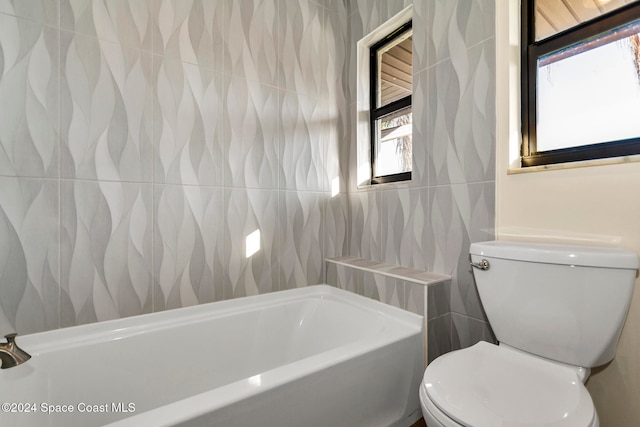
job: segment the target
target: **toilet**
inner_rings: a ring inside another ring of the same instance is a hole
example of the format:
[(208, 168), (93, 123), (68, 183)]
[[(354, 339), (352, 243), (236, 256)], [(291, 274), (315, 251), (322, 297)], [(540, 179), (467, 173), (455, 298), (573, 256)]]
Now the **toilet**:
[(470, 259), (481, 301), (499, 344), (495, 345), (482, 341), (470, 347), (442, 355), (429, 364), (425, 371), (419, 394), (423, 414), (428, 427), (495, 427), (544, 426), (599, 427), (599, 421), (593, 402), (584, 384), (592, 368), (608, 363), (614, 357), (618, 340), (628, 312), (639, 262), (636, 252), (613, 248), (497, 241), (470, 244)]

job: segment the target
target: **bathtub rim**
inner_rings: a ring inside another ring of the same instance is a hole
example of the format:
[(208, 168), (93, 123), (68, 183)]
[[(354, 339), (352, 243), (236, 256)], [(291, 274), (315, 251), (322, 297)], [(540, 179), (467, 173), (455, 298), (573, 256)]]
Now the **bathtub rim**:
[(80, 345), (87, 345), (125, 338), (167, 327), (173, 327), (207, 319), (212, 319), (234, 313), (312, 298), (324, 298), (348, 303), (366, 311), (373, 312), (385, 318), (391, 318), (411, 328), (423, 329), (423, 316), (326, 284), (319, 284), (299, 288), (284, 290), (185, 307), (172, 309), (68, 327), (18, 336), (18, 344), (33, 356), (47, 352)]

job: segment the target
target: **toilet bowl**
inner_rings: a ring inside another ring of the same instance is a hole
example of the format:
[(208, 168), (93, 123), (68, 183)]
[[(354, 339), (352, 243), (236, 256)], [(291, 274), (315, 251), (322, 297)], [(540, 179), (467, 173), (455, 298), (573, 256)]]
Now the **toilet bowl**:
[(629, 306), (637, 268), (640, 264), (636, 252), (605, 248), (508, 242), (484, 242), (470, 245), (471, 258), (479, 294), (499, 345), (482, 341), (470, 347), (440, 356), (427, 366), (419, 392), (423, 415), (428, 427), (522, 427), (526, 426), (599, 427), (599, 421), (593, 402), (584, 384), (590, 373), (590, 368), (609, 362), (613, 357)]
[(478, 427), (489, 426), (572, 426), (595, 427), (599, 426), (597, 415), (590, 396), (582, 381), (586, 376), (584, 371), (524, 354), (516, 350), (480, 341), (472, 347), (447, 354), (435, 360), (425, 373), (420, 389), (420, 399), (424, 417), (429, 427), (470, 426)]

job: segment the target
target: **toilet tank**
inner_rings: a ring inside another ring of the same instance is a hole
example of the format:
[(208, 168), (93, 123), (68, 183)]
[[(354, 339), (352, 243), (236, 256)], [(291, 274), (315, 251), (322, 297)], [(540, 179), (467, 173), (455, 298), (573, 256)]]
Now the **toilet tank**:
[(471, 244), (470, 250), (472, 263), (479, 263), (483, 260), (490, 262), (487, 270), (473, 268), (476, 284), (484, 309), (498, 341), (529, 353), (572, 365), (589, 368), (604, 364), (613, 359), (620, 334), (628, 312), (639, 262), (636, 252), (621, 249), (585, 246), (528, 243), (505, 241), (491, 241)]

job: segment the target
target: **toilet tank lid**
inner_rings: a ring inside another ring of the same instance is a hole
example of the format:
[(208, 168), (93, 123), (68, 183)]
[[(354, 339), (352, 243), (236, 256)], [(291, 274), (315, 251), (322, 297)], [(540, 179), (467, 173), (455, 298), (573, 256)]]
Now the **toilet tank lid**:
[(617, 248), (590, 246), (557, 244), (553, 243), (534, 243), (510, 241), (489, 241), (472, 243), (470, 247), (470, 254), (475, 255), (496, 258), (514, 260), (555, 264), (624, 269), (638, 269), (640, 265), (640, 260), (637, 253), (633, 251)]

